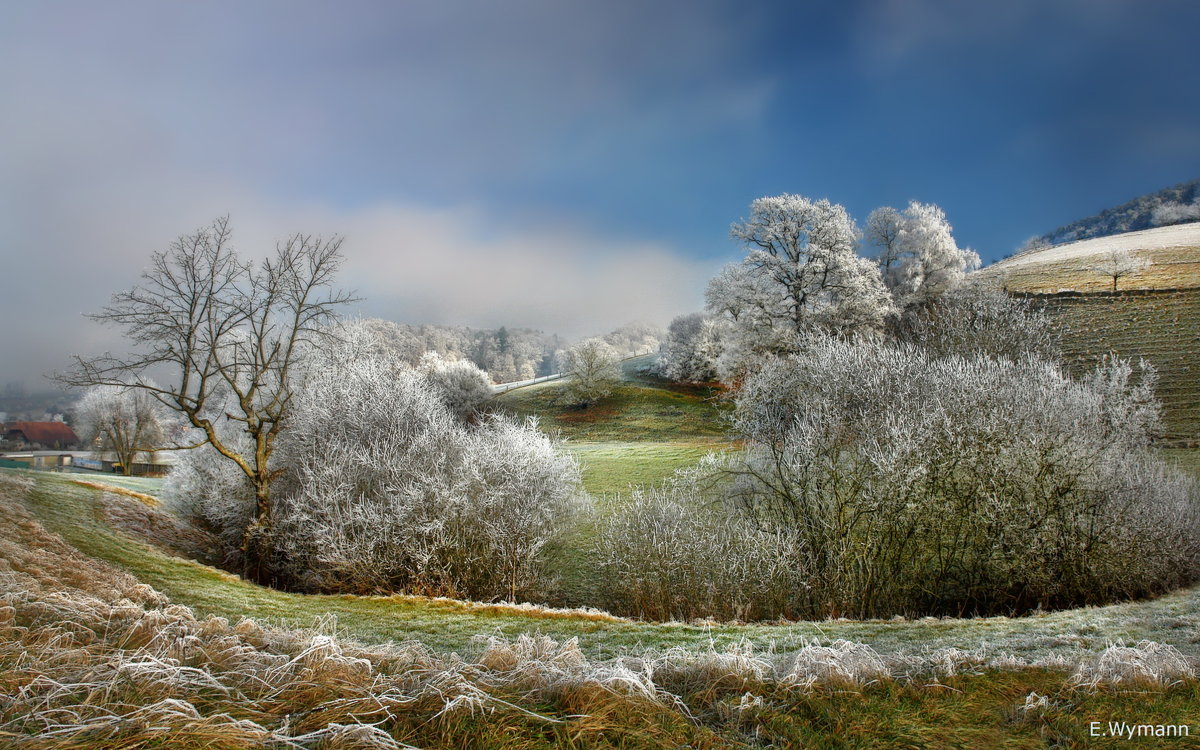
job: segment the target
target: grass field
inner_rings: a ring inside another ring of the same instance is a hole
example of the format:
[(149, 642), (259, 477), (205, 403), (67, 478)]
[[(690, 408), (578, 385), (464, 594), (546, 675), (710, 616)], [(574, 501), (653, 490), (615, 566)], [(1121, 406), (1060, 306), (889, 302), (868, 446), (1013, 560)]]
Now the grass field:
[(727, 448), (729, 444), (719, 441), (635, 442), (612, 441), (568, 443), (566, 447), (581, 463), (584, 488), (590, 493), (597, 496), (628, 492), (632, 486), (650, 487), (660, 484), (677, 470), (695, 465), (707, 453)]
[(498, 397), (501, 409), (520, 417), (535, 416), (543, 429), (566, 440), (566, 447), (581, 462), (585, 490), (595, 495), (625, 493), (633, 486), (651, 486), (660, 483), (678, 469), (696, 464), (706, 453), (729, 448), (721, 415), (727, 406), (716, 387), (673, 384), (642, 371), (650, 358), (643, 357), (624, 362), (624, 378), (611, 395), (586, 409), (568, 404), (563, 383), (554, 381), (520, 388)]
[(718, 388), (702, 385), (685, 385), (673, 383), (644, 372), (653, 355), (627, 360), (622, 363), (623, 378), (610, 395), (585, 408), (572, 405), (566, 394), (566, 384), (559, 380), (519, 388), (497, 397), (501, 408), (514, 415), (538, 417), (543, 429), (574, 442), (655, 442), (708, 441), (723, 439), (724, 428), (720, 415), (725, 406)]

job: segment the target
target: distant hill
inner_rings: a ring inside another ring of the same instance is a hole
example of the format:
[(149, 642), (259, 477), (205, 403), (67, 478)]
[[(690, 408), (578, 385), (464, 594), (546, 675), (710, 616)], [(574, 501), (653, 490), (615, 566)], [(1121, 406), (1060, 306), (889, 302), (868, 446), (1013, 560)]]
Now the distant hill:
[(1052, 293), (1062, 291), (1093, 292), (1105, 291), (1111, 287), (1111, 279), (1095, 269), (1107, 254), (1115, 250), (1124, 250), (1151, 262), (1150, 266), (1135, 274), (1121, 278), (1119, 285), (1120, 290), (1151, 289), (1170, 289), (1200, 287), (1200, 223), (1187, 223), (1083, 240), (1022, 253), (1000, 261), (975, 272), (977, 277), (993, 279), (1010, 292)]
[(1072, 223), (1054, 230), (1036, 239), (1053, 245), (1183, 223), (1200, 221), (1200, 180), (1194, 180), (1136, 198), (1122, 205), (1107, 209), (1096, 215)]

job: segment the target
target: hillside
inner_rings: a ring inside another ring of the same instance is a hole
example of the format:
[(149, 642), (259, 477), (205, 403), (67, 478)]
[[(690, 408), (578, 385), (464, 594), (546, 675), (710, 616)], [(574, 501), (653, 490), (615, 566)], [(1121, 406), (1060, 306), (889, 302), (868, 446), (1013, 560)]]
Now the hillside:
[(1047, 310), (1063, 326), (1063, 351), (1070, 368), (1076, 375), (1090, 369), (1108, 352), (1127, 359), (1143, 358), (1155, 366), (1159, 376), (1156, 392), (1163, 405), (1167, 440), (1193, 439), (1200, 437), (1200, 288), (1173, 291), (1158, 290), (1087, 294), (1030, 295), (1035, 301), (1045, 305)]
[(1184, 221), (1200, 221), (1200, 180), (1193, 180), (1136, 198), (1121, 205), (1107, 209), (1096, 215), (1076, 221), (1052, 231), (1038, 238), (1052, 245), (1137, 231)]
[(1120, 279), (1118, 289), (1151, 289), (1200, 287), (1200, 223), (1157, 228), (1076, 242), (1022, 254), (998, 262), (977, 271), (976, 276), (999, 283), (1010, 292), (1052, 293), (1067, 290), (1085, 292), (1111, 290), (1111, 278), (1093, 269), (1109, 251), (1128, 250), (1136, 256), (1149, 260), (1151, 265), (1139, 273)]
[(672, 383), (644, 372), (654, 355), (627, 360), (623, 365), (623, 379), (610, 396), (587, 408), (578, 408), (566, 403), (564, 382), (557, 381), (535, 384), (511, 391), (497, 397), (502, 409), (516, 416), (537, 418), (542, 429), (565, 439), (567, 448), (582, 462), (585, 489), (594, 494), (627, 492), (631, 485), (652, 485), (670, 476), (675, 470), (697, 463), (706, 453), (728, 447), (720, 414), (724, 406), (717, 388)]
[[(1064, 351), (1070, 368), (1077, 374), (1090, 368), (1108, 352), (1129, 359), (1143, 358), (1155, 366), (1159, 374), (1158, 394), (1163, 403), (1167, 439), (1200, 439), (1200, 224), (1185, 224), (1081, 241), (1012, 257), (976, 272), (976, 278), (1000, 284), (1009, 292), (1028, 297), (1046, 308), (1062, 325)], [(1111, 293), (1112, 280), (1091, 269), (1106, 252), (1125, 249), (1152, 262), (1148, 268), (1119, 280), (1117, 293)]]

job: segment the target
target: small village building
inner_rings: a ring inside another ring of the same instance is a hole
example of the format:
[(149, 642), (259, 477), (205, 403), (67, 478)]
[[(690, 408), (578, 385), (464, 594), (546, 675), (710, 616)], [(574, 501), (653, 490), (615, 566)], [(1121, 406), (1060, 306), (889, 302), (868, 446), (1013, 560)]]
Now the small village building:
[(17, 421), (4, 426), (3, 437), (4, 442), (18, 449), (47, 450), (66, 450), (76, 447), (80, 441), (75, 432), (63, 422), (31, 422)]

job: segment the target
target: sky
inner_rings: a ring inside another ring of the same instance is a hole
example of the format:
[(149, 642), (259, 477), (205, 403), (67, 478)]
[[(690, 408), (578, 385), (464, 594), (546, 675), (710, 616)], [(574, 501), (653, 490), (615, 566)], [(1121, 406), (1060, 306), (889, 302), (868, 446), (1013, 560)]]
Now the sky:
[(348, 312), (398, 321), (539, 328), (572, 337), (597, 334), (638, 318), (665, 325), (674, 315), (702, 308), (704, 283), (722, 265), (742, 257), (728, 230), (757, 196), (794, 193), (844, 204), (860, 223), (874, 207), (933, 201), (945, 210), (959, 242), (994, 262), (1031, 237), (1136, 196), (1200, 176), (1200, 60), (1194, 52), (1200, 5), (1192, 0), (880, 0), (809, 2), (482, 0), (475, 2), (77, 2), (0, 0), (0, 346), (0, 381), (42, 385), (41, 374), (68, 366), (71, 354), (123, 349), (119, 334), (82, 318), (134, 284), (153, 250), (228, 214), (237, 248), (248, 257), (264, 257), (281, 238), (298, 231), (345, 237), (342, 283), (364, 299)]

